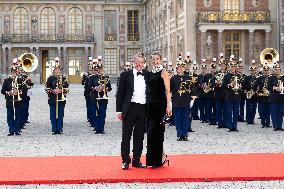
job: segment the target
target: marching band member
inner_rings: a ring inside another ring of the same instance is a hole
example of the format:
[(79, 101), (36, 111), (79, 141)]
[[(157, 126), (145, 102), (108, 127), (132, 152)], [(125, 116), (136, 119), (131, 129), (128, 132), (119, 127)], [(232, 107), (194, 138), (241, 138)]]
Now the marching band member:
[(108, 101), (107, 92), (111, 91), (112, 90), (110, 82), (110, 77), (104, 74), (103, 67), (102, 63), (97, 63), (99, 64), (96, 64), (94, 69), (97, 70), (95, 69), (99, 70), (97, 75), (93, 75), (89, 80), (88, 84), (88, 88), (91, 92), (91, 96), (90, 100), (92, 105), (92, 119), (93, 123), (92, 124), (95, 128), (95, 134), (105, 134), (104, 128), (105, 124), (106, 113)]
[(82, 81), (81, 84), (84, 85), (84, 95), (86, 103), (87, 117), (87, 122), (91, 122), (90, 119), (91, 119), (90, 112), (91, 114), (90, 109), (90, 100), (89, 91), (87, 90), (87, 86), (89, 78), (91, 75), (90, 71), (90, 67), (93, 63), (93, 58), (91, 57), (89, 57), (88, 68), (87, 72), (84, 73), (82, 77)]
[(16, 66), (12, 66), (11, 69), (11, 76), (5, 79), (3, 83), (3, 85), (1, 91), (2, 94), (5, 95), (7, 112), (7, 121), (9, 129), (9, 133), (7, 136), (17, 135), (21, 135), (20, 132), (21, 120), (20, 116), (21, 116), (20, 108), (22, 104), (21, 99), (21, 94), (24, 87), (22, 84), (22, 80), (18, 77), (18, 69)]
[(204, 89), (208, 87), (207, 85), (205, 86), (206, 83), (208, 79), (207, 72), (207, 67), (205, 63), (206, 59), (202, 59), (203, 62), (201, 66), (201, 74), (199, 75), (197, 80), (199, 85), (198, 95), (199, 97), (199, 104), (200, 118), (200, 122), (202, 123), (206, 123), (208, 121), (206, 115), (206, 92), (205, 94)]
[[(125, 63), (124, 67), (123, 72), (128, 71), (132, 69), (132, 64), (129, 62), (125, 62)], [(120, 79), (120, 75), (117, 80), (117, 82), (116, 86), (118, 87), (119, 81)]]
[(28, 74), (28, 73), (23, 70), (21, 66), (19, 67), (21, 80), (23, 81), (23, 85), (25, 85), (22, 92), (22, 129), (23, 129), (25, 124), (30, 122), (28, 120), (29, 114), (29, 105), (31, 93), (29, 90), (31, 89), (34, 84)]
[[(238, 121), (241, 122), (245, 122), (244, 115), (244, 110), (246, 99), (246, 94), (243, 89), (243, 85), (241, 89), (241, 94), (240, 107)], [(244, 67), (242, 63), (242, 58), (240, 58), (239, 61), (238, 65), (237, 70), (238, 73), (240, 78), (240, 82), (243, 83), (244, 79), (246, 78), (246, 74), (244, 73), (243, 72)]]
[(269, 98), (268, 81), (270, 76), (269, 73), (269, 67), (266, 65), (264, 65), (263, 70), (263, 75), (259, 76), (256, 80), (255, 84), (253, 87), (257, 94), (258, 107), (261, 121), (262, 128), (268, 127), (272, 127), (270, 125), (270, 120), (269, 101), (268, 103)]
[(66, 77), (61, 74), (61, 68), (58, 57), (56, 57), (55, 60), (55, 66), (53, 70), (53, 74), (48, 78), (45, 87), (46, 92), (48, 95), (48, 103), (50, 107), (50, 117), (52, 128), (52, 134), (62, 134), (63, 130), (63, 126), (64, 110), (66, 102), (66, 95), (69, 91), (68, 86), (69, 88), (69, 85)]
[(252, 125), (256, 124), (254, 122), (256, 112), (257, 104), (257, 98), (256, 94), (253, 89), (253, 85), (255, 84), (256, 80), (256, 75), (257, 71), (255, 66), (253, 64), (249, 69), (251, 73), (249, 76), (245, 77), (244, 81), (243, 82), (243, 89), (246, 94), (246, 121), (248, 125), (252, 124)]
[(191, 92), (190, 88), (191, 82), (191, 77), (187, 74), (185, 74), (186, 66), (185, 62), (181, 61), (177, 62), (177, 74), (172, 77), (170, 81), (170, 87), (172, 95), (172, 106), (174, 111), (173, 111), (175, 122), (177, 133), (177, 141), (188, 141), (188, 131), (189, 129), (192, 133), (190, 121), (190, 110)]
[(226, 114), (225, 107), (225, 100), (224, 102), (225, 94), (224, 92), (225, 90), (222, 85), (223, 84), (223, 80), (226, 73), (226, 65), (225, 60), (223, 56), (223, 53), (220, 54), (219, 65), (219, 71), (216, 73), (215, 78), (215, 91), (216, 109), (216, 116), (218, 127), (216, 128), (225, 128), (225, 112)]
[(268, 82), (268, 89), (270, 94), (269, 96), (270, 110), (273, 128), (273, 131), (284, 131), (284, 129), (282, 128), (284, 112), (284, 86), (283, 88), (284, 77), (280, 76), (281, 70), (281, 69), (278, 63), (273, 66), (273, 70), (274, 74), (269, 77)]
[[(198, 81), (197, 83), (198, 73), (197, 75), (198, 68), (195, 63), (193, 63), (192, 72), (193, 73), (189, 76), (191, 76), (194, 82), (193, 82), (192, 86), (193, 90), (192, 93), (195, 95), (193, 96), (198, 96)], [(193, 103), (192, 107), (191, 108), (191, 119), (194, 120), (198, 120), (200, 119), (198, 113), (199, 102), (199, 98), (196, 98)]]
[(222, 86), (225, 90), (224, 89), (225, 96), (224, 101), (225, 99), (225, 112), (226, 110), (225, 118), (225, 122), (227, 129), (228, 127), (228, 132), (237, 131), (238, 131), (237, 126), (238, 116), (239, 112), (240, 94), (240, 83), (236, 69), (237, 65), (231, 58), (231, 62), (229, 64), (229, 71), (224, 77), (223, 83)]
[(207, 105), (208, 111), (207, 109), (209, 121), (209, 125), (217, 125), (216, 110), (216, 101), (214, 87), (215, 89), (215, 84), (216, 66), (216, 58), (213, 58), (213, 62), (214, 63), (210, 64), (211, 72), (209, 75), (209, 79), (211, 87), (211, 91), (209, 91), (209, 97)]

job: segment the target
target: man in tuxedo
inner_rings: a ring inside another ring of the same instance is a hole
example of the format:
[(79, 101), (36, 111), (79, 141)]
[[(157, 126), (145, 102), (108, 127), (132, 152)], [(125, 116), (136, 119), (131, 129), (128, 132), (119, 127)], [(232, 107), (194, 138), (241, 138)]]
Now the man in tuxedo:
[(146, 111), (146, 105), (148, 101), (147, 97), (148, 89), (148, 72), (144, 69), (145, 58), (143, 54), (135, 54), (133, 61), (134, 66), (131, 70), (121, 73), (118, 87), (116, 97), (116, 113), (119, 120), (122, 120), (122, 139), (121, 146), (122, 168), (123, 170), (127, 170), (131, 161), (130, 154), (130, 142), (133, 130), (133, 152), (132, 167), (141, 168), (147, 167), (141, 164), (140, 158), (142, 153), (145, 127)]

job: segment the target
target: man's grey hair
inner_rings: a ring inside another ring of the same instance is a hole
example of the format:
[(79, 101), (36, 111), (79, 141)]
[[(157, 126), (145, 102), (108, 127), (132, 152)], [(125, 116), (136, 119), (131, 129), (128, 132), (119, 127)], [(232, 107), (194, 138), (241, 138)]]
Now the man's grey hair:
[(144, 54), (145, 53), (139, 52), (137, 52), (134, 56), (132, 62), (135, 63), (136, 63), (137, 59), (139, 58), (143, 58), (145, 62), (146, 58)]

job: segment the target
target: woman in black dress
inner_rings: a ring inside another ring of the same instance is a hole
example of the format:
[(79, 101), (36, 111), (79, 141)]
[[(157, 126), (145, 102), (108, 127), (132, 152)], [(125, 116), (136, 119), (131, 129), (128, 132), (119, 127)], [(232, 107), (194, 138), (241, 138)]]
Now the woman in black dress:
[(148, 123), (147, 132), (147, 147), (146, 162), (147, 166), (152, 166), (152, 168), (157, 168), (162, 166), (166, 162), (163, 158), (163, 146), (164, 138), (165, 126), (162, 122), (163, 118), (167, 113), (170, 117), (172, 112), (171, 107), (170, 79), (168, 72), (163, 68), (161, 54), (158, 52), (154, 52), (151, 61), (153, 65), (153, 69), (149, 76), (149, 98), (148, 115), (147, 119)]

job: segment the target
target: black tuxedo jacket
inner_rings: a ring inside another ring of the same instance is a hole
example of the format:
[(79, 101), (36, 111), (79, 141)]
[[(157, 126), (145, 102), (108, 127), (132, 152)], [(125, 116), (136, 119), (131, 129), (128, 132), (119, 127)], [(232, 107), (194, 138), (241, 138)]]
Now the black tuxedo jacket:
[[(134, 85), (135, 85), (134, 81), (134, 77), (133, 70), (129, 70), (122, 73), (121, 73), (119, 82), (116, 95), (116, 112), (122, 112), (123, 117), (125, 117), (127, 115), (128, 111), (130, 105), (134, 90)], [(149, 79), (149, 72), (144, 70), (143, 71), (146, 87), (146, 104), (148, 103), (149, 99), (148, 95), (149, 93), (148, 83)]]

